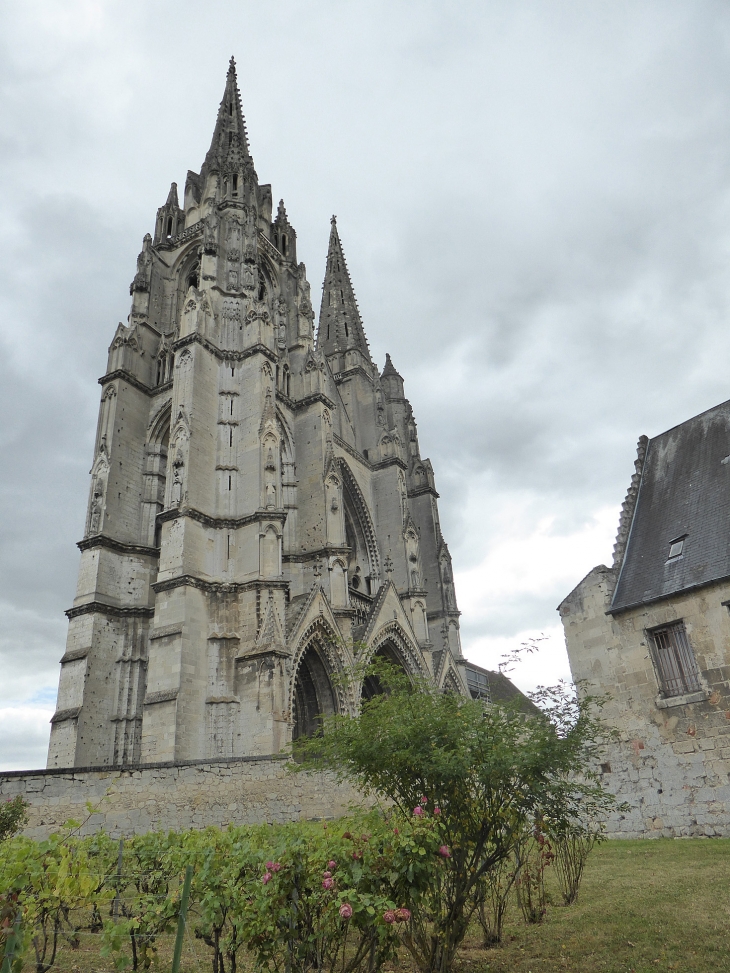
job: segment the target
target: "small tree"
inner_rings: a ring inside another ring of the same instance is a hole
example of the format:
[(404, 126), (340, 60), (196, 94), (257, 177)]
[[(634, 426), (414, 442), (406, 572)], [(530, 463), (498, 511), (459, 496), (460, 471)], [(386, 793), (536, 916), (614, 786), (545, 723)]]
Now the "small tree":
[(0, 842), (16, 835), (22, 829), (26, 822), (28, 803), (19, 795), (14, 798), (5, 800), (0, 803)]
[(403, 941), (423, 973), (448, 973), (481, 898), (484, 879), (513, 853), (516, 844), (533, 822), (581, 821), (614, 802), (592, 770), (604, 730), (595, 714), (594, 698), (580, 700), (563, 687), (544, 692), (545, 715), (527, 719), (517, 711), (438, 692), (427, 680), (415, 681), (381, 663), (373, 670), (385, 692), (364, 703), (358, 718), (335, 715), (323, 720), (323, 735), (312, 741), (297, 741), (298, 770), (315, 767), (333, 771), (341, 779), (348, 778), (365, 793), (375, 793), (391, 801), (402, 814), (427, 813), (438, 817), (445, 855), (429, 894), (413, 902), (413, 915)]

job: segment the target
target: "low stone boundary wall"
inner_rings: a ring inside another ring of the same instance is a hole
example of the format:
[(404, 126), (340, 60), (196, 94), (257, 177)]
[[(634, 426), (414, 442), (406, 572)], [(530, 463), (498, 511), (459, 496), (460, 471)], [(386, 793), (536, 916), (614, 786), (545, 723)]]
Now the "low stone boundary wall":
[[(264, 757), (170, 764), (155, 764), (126, 768), (76, 768), (0, 773), (0, 800), (22, 795), (29, 803), (28, 822), (24, 834), (40, 840), (59, 828), (69, 819), (84, 822), (81, 833), (88, 834), (103, 829), (111, 835), (118, 837), (155, 830), (177, 830), (234, 824), (268, 823), (334, 817), (347, 813), (351, 806), (363, 806), (368, 803), (352, 786), (337, 784), (332, 775), (321, 773), (289, 773), (285, 759), (268, 756)], [(87, 804), (95, 808), (90, 815)]]

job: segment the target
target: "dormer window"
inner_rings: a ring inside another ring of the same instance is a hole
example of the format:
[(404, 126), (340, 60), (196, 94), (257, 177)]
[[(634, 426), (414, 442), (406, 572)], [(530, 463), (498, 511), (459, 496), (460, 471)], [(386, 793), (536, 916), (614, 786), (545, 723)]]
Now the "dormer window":
[(674, 560), (682, 555), (686, 538), (686, 535), (676, 539), (671, 542), (669, 551), (668, 560)]

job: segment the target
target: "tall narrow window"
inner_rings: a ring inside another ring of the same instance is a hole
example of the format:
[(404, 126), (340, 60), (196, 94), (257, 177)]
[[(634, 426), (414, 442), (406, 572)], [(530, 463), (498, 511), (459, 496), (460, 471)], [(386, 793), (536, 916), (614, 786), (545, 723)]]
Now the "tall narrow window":
[(232, 180), (232, 195), (237, 198), (238, 195), (238, 175), (233, 173)]
[(233, 415), (233, 398), (231, 398), (230, 403), (230, 414)]
[(692, 648), (689, 643), (683, 620), (649, 631), (660, 690), (663, 696), (671, 697), (700, 691), (699, 672)]
[(227, 537), (227, 558), (230, 559), (230, 534), (228, 534)]
[(230, 427), (229, 432), (229, 446), (232, 447), (233, 445), (233, 429), (234, 428)]
[(233, 107), (232, 102), (230, 102), (228, 107), (229, 109), (229, 116), (232, 116), (233, 112)]
[(172, 234), (172, 224), (173, 222), (172, 217), (168, 217), (167, 224), (167, 232), (166, 234), (169, 238)]
[(228, 477), (228, 490), (231, 491), (232, 487), (232, 477), (230, 474)]

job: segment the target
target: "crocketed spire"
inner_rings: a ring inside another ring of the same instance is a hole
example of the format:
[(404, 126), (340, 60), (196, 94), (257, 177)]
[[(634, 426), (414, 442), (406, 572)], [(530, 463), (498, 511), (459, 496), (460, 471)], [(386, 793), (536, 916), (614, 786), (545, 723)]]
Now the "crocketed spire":
[(235, 59), (231, 57), (227, 74), (224, 93), (219, 109), (211, 144), (201, 170), (201, 177), (212, 171), (241, 170), (246, 163), (251, 161), (244, 116), (242, 112), (240, 94), (237, 83)]
[(367, 362), (372, 365), (369, 349), (338, 232), (335, 215), (331, 220), (331, 229), (327, 259), (327, 267), (324, 281), (317, 342), (317, 347), (328, 355), (351, 350), (358, 350)]

